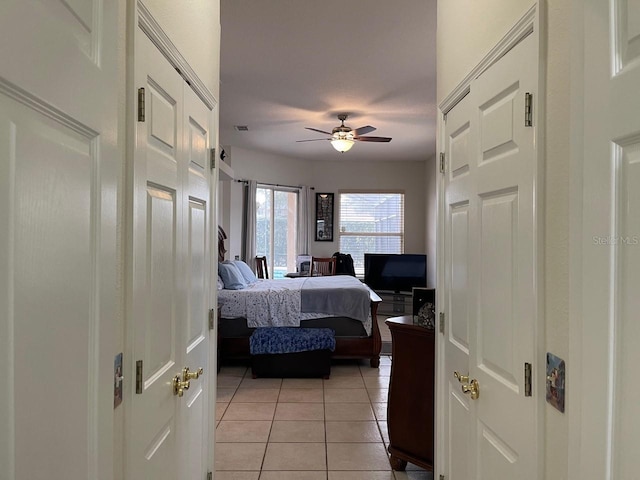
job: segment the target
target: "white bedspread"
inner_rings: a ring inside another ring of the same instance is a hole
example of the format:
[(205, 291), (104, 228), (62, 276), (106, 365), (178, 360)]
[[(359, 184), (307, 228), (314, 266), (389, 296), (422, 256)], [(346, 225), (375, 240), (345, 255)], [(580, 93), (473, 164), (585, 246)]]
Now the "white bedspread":
[[(291, 278), (293, 279), (261, 280), (242, 290), (218, 290), (218, 302), (221, 307), (223, 318), (246, 318), (248, 326), (252, 328), (267, 326), (299, 326), (302, 320), (334, 316), (327, 312), (301, 312), (301, 290), (308, 278)], [(346, 278), (334, 277), (314, 277), (312, 283), (325, 287), (333, 282), (339, 288), (343, 287)], [(362, 325), (369, 336), (371, 332), (371, 318), (370, 311)], [(348, 277), (359, 284), (368, 292), (368, 288), (352, 277)]]

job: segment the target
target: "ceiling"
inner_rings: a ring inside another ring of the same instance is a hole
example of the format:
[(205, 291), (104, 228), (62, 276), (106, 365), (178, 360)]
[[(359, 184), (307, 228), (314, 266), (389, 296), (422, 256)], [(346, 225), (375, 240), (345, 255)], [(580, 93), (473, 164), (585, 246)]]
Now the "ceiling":
[[(237, 146), (296, 159), (365, 161), (376, 160), (421, 161), (435, 155), (436, 109), (436, 89), (435, 56), (436, 0), (221, 0), (220, 143), (226, 147)], [(372, 124), (377, 130), (367, 135), (394, 138), (390, 143), (357, 142), (350, 151), (342, 154), (334, 150), (328, 141), (295, 143), (302, 140), (327, 137), (304, 127), (330, 131), (340, 124), (336, 116), (348, 112), (349, 117), (345, 124), (353, 129)], [(235, 131), (234, 125), (247, 125), (248, 132)]]

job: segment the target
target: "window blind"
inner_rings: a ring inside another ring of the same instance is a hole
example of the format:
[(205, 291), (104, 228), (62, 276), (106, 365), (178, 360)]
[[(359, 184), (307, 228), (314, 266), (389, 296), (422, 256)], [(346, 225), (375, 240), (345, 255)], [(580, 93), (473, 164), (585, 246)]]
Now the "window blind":
[(404, 193), (339, 193), (339, 226), (340, 252), (352, 254), (356, 275), (360, 276), (364, 275), (364, 253), (404, 253)]

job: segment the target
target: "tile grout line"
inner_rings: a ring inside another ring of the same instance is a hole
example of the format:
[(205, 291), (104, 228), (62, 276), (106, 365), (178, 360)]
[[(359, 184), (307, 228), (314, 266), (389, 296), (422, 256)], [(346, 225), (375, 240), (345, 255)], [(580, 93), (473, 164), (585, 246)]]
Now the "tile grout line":
[(323, 415), (324, 431), (324, 435), (325, 449), (324, 447), (325, 455), (325, 478), (328, 480), (329, 473), (328, 454), (327, 429), (326, 406), (326, 399), (325, 395), (326, 389), (324, 378), (322, 384), (322, 389), (323, 393), (322, 397), (323, 401)]
[(260, 468), (258, 475), (258, 480), (259, 480), (262, 475), (263, 470), (267, 452), (269, 445), (274, 423), (281, 390), (282, 390), (282, 381), (280, 387), (273, 412), (269, 432), (266, 443)]

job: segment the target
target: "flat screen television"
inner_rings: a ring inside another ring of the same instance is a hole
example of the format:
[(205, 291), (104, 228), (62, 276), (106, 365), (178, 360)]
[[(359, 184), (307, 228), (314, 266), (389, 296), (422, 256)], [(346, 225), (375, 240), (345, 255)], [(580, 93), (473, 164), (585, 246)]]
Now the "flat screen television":
[(413, 287), (426, 287), (426, 254), (380, 254), (364, 253), (364, 283), (375, 291), (411, 292)]

